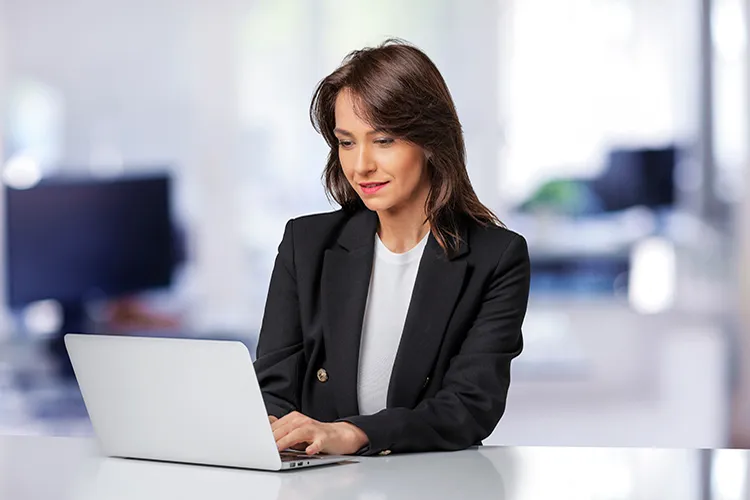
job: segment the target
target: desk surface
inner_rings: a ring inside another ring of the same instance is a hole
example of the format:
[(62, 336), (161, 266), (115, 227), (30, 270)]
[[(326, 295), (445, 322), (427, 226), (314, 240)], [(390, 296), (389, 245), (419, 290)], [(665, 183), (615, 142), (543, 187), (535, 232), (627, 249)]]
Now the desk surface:
[[(642, 499), (649, 498), (689, 500), (703, 499), (704, 486), (713, 484), (714, 498), (741, 498), (749, 452), (737, 450), (718, 451), (603, 448), (486, 447), (458, 452), (363, 458), (354, 463), (279, 473), (106, 458), (98, 456), (95, 442), (86, 439), (0, 436), (0, 499), (36, 500), (54, 498), (62, 500), (194, 500), (300, 499), (309, 500), (419, 498), (441, 499), (480, 498), (519, 500), (534, 499)], [(712, 468), (715, 474), (712, 481), (701, 472)]]

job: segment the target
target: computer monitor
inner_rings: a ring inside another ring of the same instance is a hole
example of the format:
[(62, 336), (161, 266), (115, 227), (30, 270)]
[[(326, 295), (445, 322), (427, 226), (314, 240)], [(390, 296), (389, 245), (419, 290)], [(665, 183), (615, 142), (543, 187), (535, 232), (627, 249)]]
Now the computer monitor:
[(86, 301), (93, 298), (107, 298), (170, 286), (175, 259), (175, 249), (170, 202), (170, 179), (166, 174), (108, 179), (91, 179), (50, 178), (29, 189), (6, 188), (6, 270), (7, 300), (11, 308), (18, 308), (38, 300), (55, 299), (63, 305), (65, 329), (81, 329), (84, 325), (78, 325)]
[(639, 205), (651, 208), (661, 208), (673, 206), (675, 202), (675, 173), (678, 156), (677, 148), (670, 146), (661, 148), (637, 148), (633, 149), (621, 148), (614, 149), (609, 153), (607, 167), (601, 175), (592, 181), (593, 188), (602, 200), (605, 210), (610, 211), (620, 210)]

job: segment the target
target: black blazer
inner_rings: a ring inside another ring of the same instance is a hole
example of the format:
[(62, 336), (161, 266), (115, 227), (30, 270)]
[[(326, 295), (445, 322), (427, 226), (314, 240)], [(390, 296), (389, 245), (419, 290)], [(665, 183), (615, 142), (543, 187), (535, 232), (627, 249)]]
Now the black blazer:
[(512, 359), (521, 353), (523, 343), (521, 329), (527, 306), (530, 276), (527, 245), (522, 236), (501, 227), (484, 227), (468, 221), (461, 230), (462, 242), (457, 255), (448, 260), (431, 233), (422, 256), (388, 390), (386, 410), (370, 416), (358, 415), (357, 382), (360, 340), (373, 260), (377, 213), (364, 209), (353, 214), (340, 211), (291, 219), (286, 226), (273, 271), (260, 334), (255, 365), (268, 414), (280, 417), (294, 409), (321, 422), (345, 420), (361, 428), (371, 441), (361, 454), (462, 449), (479, 443), (491, 433), (504, 412)]

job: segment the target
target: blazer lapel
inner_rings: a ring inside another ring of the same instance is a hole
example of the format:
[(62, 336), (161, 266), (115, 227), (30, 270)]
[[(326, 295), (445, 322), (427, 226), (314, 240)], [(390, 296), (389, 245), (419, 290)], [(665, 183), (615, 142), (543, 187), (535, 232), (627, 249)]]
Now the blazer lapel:
[(466, 262), (457, 258), (468, 252), (467, 233), (464, 227), (462, 231), (462, 242), (458, 252), (452, 259), (448, 260), (443, 251), (431, 233), (423, 255), (420, 264), (390, 381), (387, 402), (387, 407), (403, 407), (410, 408), (415, 405), (438, 353), (445, 331), (462, 288), (466, 271)]
[(324, 255), (322, 274), (322, 304), (324, 319), (324, 332), (326, 347), (326, 369), (329, 375), (329, 383), (335, 387), (336, 407), (340, 417), (345, 417), (359, 414), (357, 395), (357, 380), (361, 334), (374, 256), (374, 238), (377, 226), (377, 214), (368, 210), (363, 210), (353, 215), (342, 230), (336, 246), (326, 251)]

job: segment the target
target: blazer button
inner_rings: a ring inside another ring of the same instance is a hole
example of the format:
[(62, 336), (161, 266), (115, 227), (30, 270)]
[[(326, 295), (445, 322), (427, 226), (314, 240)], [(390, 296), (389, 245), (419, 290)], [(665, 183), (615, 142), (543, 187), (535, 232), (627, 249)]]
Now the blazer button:
[(320, 382), (323, 383), (327, 382), (329, 377), (327, 372), (324, 368), (320, 368), (317, 372), (317, 377)]
[(382, 451), (377, 455), (382, 456), (386, 456), (391, 454), (392, 453), (391, 450), (389, 450), (387, 449)]

